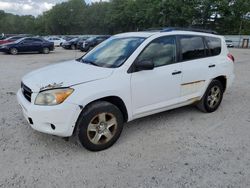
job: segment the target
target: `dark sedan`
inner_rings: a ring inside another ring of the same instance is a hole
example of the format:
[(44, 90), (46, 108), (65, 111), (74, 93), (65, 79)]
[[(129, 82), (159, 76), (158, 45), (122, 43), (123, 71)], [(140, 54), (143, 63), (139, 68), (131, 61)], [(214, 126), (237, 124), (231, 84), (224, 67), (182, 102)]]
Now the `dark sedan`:
[(84, 37), (80, 38), (80, 39), (77, 44), (77, 49), (80, 49), (83, 43), (84, 42), (90, 37)]
[(0, 52), (11, 53), (9, 54), (15, 55), (22, 52), (38, 52), (46, 54), (50, 53), (49, 52), (54, 50), (54, 44), (53, 42), (49, 42), (41, 38), (36, 38), (26, 37), (28, 38), (23, 38), (11, 43), (0, 45)]
[(83, 43), (81, 47), (80, 48), (81, 51), (86, 52), (90, 50), (96, 46), (110, 37), (109, 35), (106, 35), (102, 36), (92, 37), (88, 39), (84, 42)]
[(62, 47), (65, 49), (70, 49), (75, 50), (77, 47), (77, 43), (79, 42), (80, 38), (74, 38), (70, 40), (63, 43), (62, 42)]

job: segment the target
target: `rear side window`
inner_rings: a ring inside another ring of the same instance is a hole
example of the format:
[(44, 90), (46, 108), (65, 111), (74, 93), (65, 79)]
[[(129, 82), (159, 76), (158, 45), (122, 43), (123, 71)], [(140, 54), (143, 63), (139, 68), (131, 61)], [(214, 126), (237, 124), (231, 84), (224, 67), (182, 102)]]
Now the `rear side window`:
[(204, 46), (203, 38), (200, 36), (180, 36), (180, 42), (181, 50), (182, 60), (185, 61), (195, 59), (202, 58), (206, 56), (206, 52), (205, 45)]
[(205, 38), (207, 42), (211, 57), (212, 56), (216, 56), (220, 54), (221, 52), (221, 40), (219, 38), (211, 37), (205, 37)]

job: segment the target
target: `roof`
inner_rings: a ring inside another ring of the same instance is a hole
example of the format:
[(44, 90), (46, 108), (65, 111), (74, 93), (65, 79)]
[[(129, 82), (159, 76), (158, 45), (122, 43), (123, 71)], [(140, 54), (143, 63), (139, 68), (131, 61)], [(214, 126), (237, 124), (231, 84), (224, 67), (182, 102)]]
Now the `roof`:
[(158, 32), (129, 32), (127, 33), (123, 33), (115, 35), (117, 37), (142, 37), (147, 38), (157, 33), (160, 33)]

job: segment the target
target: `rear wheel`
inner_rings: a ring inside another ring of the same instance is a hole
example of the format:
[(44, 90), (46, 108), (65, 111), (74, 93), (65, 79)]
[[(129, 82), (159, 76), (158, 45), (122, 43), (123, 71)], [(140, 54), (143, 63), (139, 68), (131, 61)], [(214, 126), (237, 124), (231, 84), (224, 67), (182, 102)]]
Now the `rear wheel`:
[(49, 48), (45, 47), (44, 49), (43, 47), (43, 52), (44, 54), (48, 54), (50, 52)]
[(199, 102), (197, 106), (201, 111), (210, 113), (216, 111), (218, 108), (222, 100), (223, 96), (223, 86), (220, 81), (216, 80), (213, 80), (208, 87), (203, 97)]
[(99, 101), (91, 104), (82, 112), (77, 122), (78, 136), (79, 140), (84, 147), (89, 150), (94, 151), (98, 151), (106, 149), (113, 145), (117, 140), (122, 132), (123, 126), (123, 116), (119, 109), (114, 105), (108, 102), (103, 101)]
[(12, 55), (17, 55), (18, 54), (18, 50), (16, 48), (12, 48), (11, 47), (10, 52)]

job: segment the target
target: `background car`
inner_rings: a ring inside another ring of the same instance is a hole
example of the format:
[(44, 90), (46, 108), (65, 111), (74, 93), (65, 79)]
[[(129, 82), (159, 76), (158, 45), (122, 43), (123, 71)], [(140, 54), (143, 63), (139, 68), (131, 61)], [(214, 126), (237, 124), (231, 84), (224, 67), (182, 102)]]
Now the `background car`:
[(77, 44), (77, 49), (80, 49), (83, 43), (84, 42), (90, 37), (81, 37)]
[(58, 37), (48, 37), (44, 39), (48, 40), (47, 41), (55, 43), (54, 44), (54, 46), (60, 46), (65, 42), (67, 41), (63, 39)]
[(83, 43), (81, 47), (80, 48), (81, 51), (86, 52), (90, 50), (96, 46), (110, 37), (109, 35), (104, 35), (102, 36), (92, 37), (88, 39), (84, 42)]
[(19, 53), (20, 52), (38, 52), (46, 54), (50, 53), (49, 52), (54, 50), (54, 43), (52, 42), (46, 41), (46, 40), (42, 38), (37, 38), (28, 37), (24, 38), (17, 40), (14, 42), (2, 45), (0, 45), (0, 51), (2, 52), (9, 53), (13, 55), (15, 55)]
[(16, 41), (17, 40), (23, 38), (23, 36), (13, 36), (15, 37), (10, 37), (3, 40), (0, 40), (0, 44), (4, 44)]
[(64, 49), (70, 49), (75, 50), (77, 47), (77, 43), (79, 42), (80, 38), (76, 37), (77, 38), (74, 38), (70, 40), (63, 43), (62, 46)]
[(232, 41), (233, 40), (226, 40), (226, 43), (227, 47), (232, 48), (234, 47), (234, 45)]

